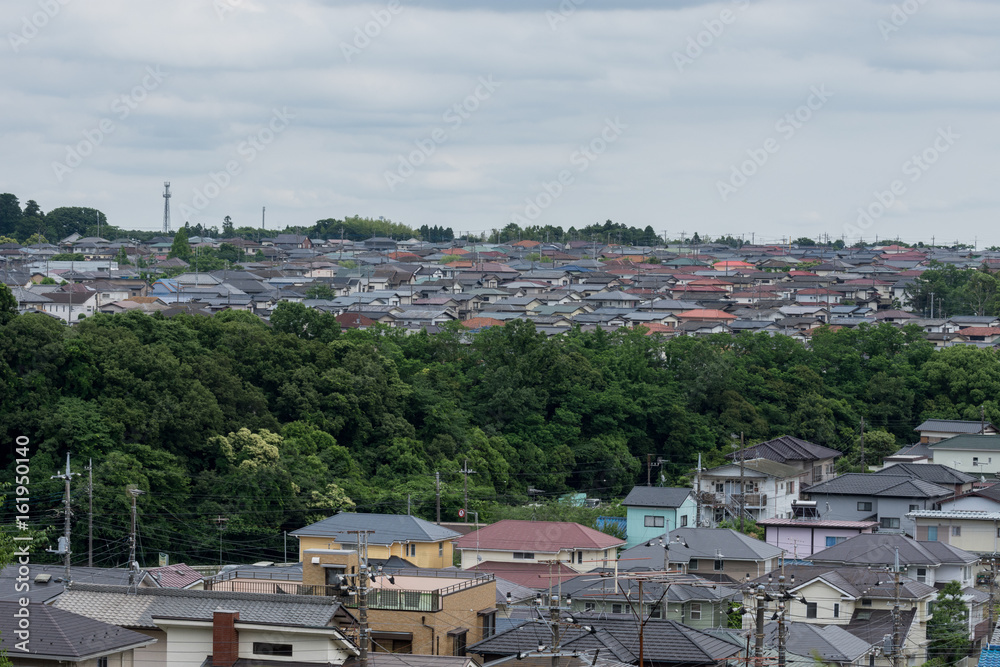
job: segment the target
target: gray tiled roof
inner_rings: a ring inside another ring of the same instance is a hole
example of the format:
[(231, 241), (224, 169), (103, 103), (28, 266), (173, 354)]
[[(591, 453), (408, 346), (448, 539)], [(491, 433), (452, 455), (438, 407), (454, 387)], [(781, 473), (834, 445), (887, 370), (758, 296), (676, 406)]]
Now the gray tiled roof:
[(1000, 451), (1000, 436), (995, 435), (963, 434), (951, 437), (929, 445), (933, 451), (953, 449), (965, 450), (988, 451)]
[(690, 488), (635, 486), (621, 504), (630, 506), (675, 508), (680, 506), (688, 497), (692, 493)]
[(0, 647), (17, 660), (27, 658), (75, 662), (107, 655), (151, 644), (157, 640), (146, 635), (42, 604), (32, 604), (28, 607), (30, 623), (30, 638), (27, 643), (28, 653), (14, 649), (14, 644), (19, 641), (15, 632), (18, 628), (18, 619), (14, 614), (19, 608), (18, 603), (13, 601), (0, 602)]
[[(25, 592), (15, 591), (14, 581), (18, 574), (18, 564), (7, 565), (0, 573), (0, 600), (16, 600), (21, 597), (28, 597), (31, 602), (46, 602), (62, 593), (64, 589), (63, 579), (65, 570), (63, 565), (31, 563), (32, 582), (29, 590)], [(72, 567), (71, 572), (71, 580), (77, 583), (112, 585), (126, 585), (130, 582), (128, 569), (88, 567)], [(34, 582), (35, 577), (46, 574), (51, 576), (47, 583)], [(147, 576), (142, 572), (141, 577)]]
[(73, 584), (52, 603), (55, 607), (115, 625), (136, 628), (156, 628), (153, 617), (168, 617), (212, 620), (214, 610), (221, 608), (239, 611), (241, 621), (277, 623), (300, 626), (321, 627), (330, 625), (334, 616), (343, 611), (340, 605), (320, 596), (277, 595), (197, 590), (143, 588)]
[[(790, 461), (815, 461), (838, 457), (843, 454), (839, 451), (786, 435), (746, 448), (743, 455), (747, 459), (765, 458), (782, 463)], [(727, 458), (734, 459), (739, 456), (738, 452), (727, 454)]]
[[(820, 659), (837, 663), (852, 663), (871, 649), (870, 644), (837, 625), (822, 626), (803, 622), (792, 622), (787, 625), (786, 650), (797, 655), (810, 656), (817, 654)], [(765, 645), (777, 645), (777, 623), (768, 623), (765, 627)]]
[(817, 495), (854, 495), (888, 497), (927, 498), (936, 498), (953, 495), (953, 490), (931, 483), (901, 475), (892, 475), (890, 471), (884, 474), (848, 473), (827, 481), (810, 486), (804, 491), (811, 497)]
[[(915, 428), (914, 430), (919, 432), (924, 431), (933, 431), (972, 434), (979, 434), (983, 424), (979, 421), (954, 420), (932, 419), (928, 419)], [(987, 422), (987, 426), (994, 427), (991, 423)]]
[(867, 533), (857, 535), (814, 554), (810, 560), (819, 563), (847, 563), (857, 565), (893, 564), (897, 548), (901, 566), (917, 565), (966, 564), (977, 561), (978, 557), (968, 552), (937, 541), (920, 542), (904, 535)]
[(368, 537), (371, 544), (387, 545), (392, 543), (409, 541), (434, 542), (452, 539), (460, 537), (459, 533), (413, 516), (366, 513), (342, 513), (338, 514), (292, 532), (292, 536), (306, 536), (339, 537), (341, 542), (350, 542), (351, 536), (344, 531), (363, 530), (375, 531)]
[(975, 477), (941, 464), (922, 464), (898, 463), (873, 474), (901, 475), (941, 485), (954, 485), (971, 483), (976, 481)]
[[(704, 632), (670, 620), (651, 619), (644, 626), (644, 658), (650, 662), (692, 665), (710, 665), (739, 653), (740, 647)], [(592, 626), (597, 630), (592, 634), (578, 628), (568, 628), (563, 631), (561, 646), (567, 650), (587, 650), (600, 649), (611, 652), (619, 660), (636, 664), (638, 657), (638, 628), (632, 615), (603, 615), (580, 613), (573, 616), (580, 623)], [(536, 650), (540, 644), (549, 645), (553, 639), (547, 625), (530, 621), (470, 646), (470, 652), (489, 655), (513, 655), (519, 652)]]

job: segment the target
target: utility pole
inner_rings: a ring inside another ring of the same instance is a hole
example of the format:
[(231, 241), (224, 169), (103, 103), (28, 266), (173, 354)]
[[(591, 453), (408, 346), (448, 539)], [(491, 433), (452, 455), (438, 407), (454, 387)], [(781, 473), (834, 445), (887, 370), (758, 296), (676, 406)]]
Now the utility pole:
[(65, 582), (71, 581), (70, 572), (70, 561), (71, 551), (70, 547), (71, 527), (71, 480), (73, 475), (78, 473), (71, 473), (70, 462), (70, 455), (67, 451), (66, 462), (66, 469), (64, 474), (51, 476), (51, 479), (60, 479), (64, 480), (65, 487), (64, 508), (64, 535), (62, 539), (64, 543), (55, 553), (62, 552), (64, 562), (65, 574)]
[(778, 578), (779, 584), (779, 590), (777, 618), (778, 628), (778, 663), (777, 667), (786, 667), (786, 629), (784, 621), (785, 603), (786, 595), (785, 578), (782, 573)]
[(696, 475), (696, 505), (695, 528), (701, 527), (701, 479), (700, 475), (701, 467), (701, 454), (699, 451), (698, 460), (698, 465)]
[(758, 584), (756, 596), (756, 625), (755, 650), (755, 663), (756, 667), (762, 667), (763, 663), (764, 631), (765, 593), (763, 584)]
[(86, 469), (88, 472), (88, 493), (89, 507), (88, 530), (88, 567), (93, 567), (93, 473), (92, 459), (89, 459), (88, 465)]
[(436, 521), (439, 525), (441, 521), (441, 501), (440, 478), (440, 471), (435, 471), (436, 491)]
[(129, 581), (130, 585), (136, 583), (135, 578), (135, 573), (138, 569), (136, 558), (137, 536), (137, 497), (144, 492), (134, 486), (130, 485), (127, 491), (131, 497), (131, 524), (129, 541), (130, 545), (129, 568)]
[(860, 453), (862, 469), (861, 473), (862, 472), (866, 472), (867, 470), (864, 447), (864, 418), (862, 415), (860, 425)]
[(989, 600), (988, 607), (989, 629), (987, 637), (987, 644), (989, 644), (995, 630), (995, 611), (994, 607), (995, 603), (995, 581), (997, 573), (997, 554), (993, 553), (990, 557), (989, 582)]
[(651, 486), (651, 476), (652, 458), (652, 454), (647, 453), (647, 487)]
[[(553, 630), (553, 642), (551, 662), (552, 667), (559, 667), (560, 639), (559, 610), (559, 606), (560, 600), (558, 595), (554, 595), (550, 597), (550, 620)], [(641, 646), (640, 648), (640, 667), (641, 667)]]
[(903, 654), (901, 640), (901, 617), (899, 604), (900, 598), (900, 573), (898, 547), (895, 549), (894, 570), (894, 586), (895, 590), (894, 594), (893, 621), (893, 633), (892, 640), (893, 646), (892, 661), (893, 667), (903, 667), (902, 662)]
[(740, 436), (740, 500), (739, 504), (740, 520), (740, 533), (744, 531), (745, 497), (745, 469), (744, 462), (745, 458), (744, 439), (744, 432), (741, 431)]
[(984, 404), (980, 406), (981, 416), (981, 429), (980, 434), (985, 435), (985, 406)]
[(360, 630), (359, 628), (360, 667), (368, 667), (368, 659), (370, 640), (367, 615), (368, 609), (367, 601), (368, 575), (367, 546), (368, 536), (373, 530), (346, 531), (350, 534), (357, 535), (357, 543), (360, 562), (359, 563), (358, 606)]
[(219, 545), (219, 556), (220, 572), (223, 561), (223, 534), (226, 522), (228, 521), (228, 518), (221, 515), (217, 515), (215, 522), (219, 529), (220, 540)]
[(463, 470), (459, 471), (464, 475), (464, 508), (466, 511), (463, 521), (467, 523), (468, 519), (468, 476), (471, 474), (476, 474), (476, 471), (469, 469), (467, 457), (464, 461), (464, 465)]

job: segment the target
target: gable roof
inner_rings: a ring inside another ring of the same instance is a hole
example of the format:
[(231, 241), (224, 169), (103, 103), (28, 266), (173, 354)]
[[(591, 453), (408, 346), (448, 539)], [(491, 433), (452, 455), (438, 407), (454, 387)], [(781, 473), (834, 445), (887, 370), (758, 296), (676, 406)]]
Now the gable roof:
[(474, 549), (500, 551), (517, 551), (551, 553), (557, 553), (564, 549), (607, 549), (623, 545), (625, 541), (573, 522), (558, 522), (515, 520), (508, 519), (500, 521), (465, 535), (455, 541), (455, 549)]
[(79, 662), (155, 643), (155, 638), (47, 605), (31, 604), (27, 608), (31, 622), (30, 631), (30, 640), (26, 642), (27, 652), (13, 648), (17, 641), (18, 619), (14, 614), (21, 607), (16, 601), (1, 601), (0, 606), (0, 648), (6, 649), (8, 655), (43, 660)]
[[(812, 623), (800, 622), (792, 622), (787, 625), (786, 648), (788, 652), (804, 656), (818, 655), (822, 660), (840, 663), (852, 663), (871, 649), (870, 644), (838, 625), (820, 626)], [(777, 643), (778, 623), (766, 623), (765, 628), (765, 640), (770, 646)]]
[[(790, 436), (785, 435), (744, 449), (744, 458), (750, 459), (765, 458), (781, 463), (785, 463), (789, 461), (817, 461), (842, 456), (842, 452)], [(726, 457), (734, 460), (738, 458), (739, 452), (728, 453)]]
[(677, 508), (691, 495), (691, 489), (685, 488), (663, 487), (635, 486), (621, 503), (626, 506)]
[(976, 482), (976, 478), (953, 468), (940, 464), (928, 464), (898, 463), (873, 473), (877, 475), (881, 474), (900, 475), (942, 485), (956, 485)]
[[(740, 647), (703, 631), (694, 629), (672, 620), (650, 619), (644, 626), (644, 658), (650, 662), (692, 665), (713, 665), (740, 652)], [(611, 653), (620, 661), (636, 664), (639, 654), (637, 624), (631, 615), (609, 615), (589, 613), (574, 613), (574, 617), (580, 625), (564, 629), (560, 647), (570, 651), (600, 649)], [(527, 622), (469, 646), (470, 652), (488, 655), (515, 655), (524, 651), (535, 651), (538, 646), (552, 644), (551, 632), (546, 624)], [(582, 629), (583, 624), (594, 627), (594, 634)]]
[[(485, 560), (468, 569), (472, 571), (491, 573), (496, 577), (504, 579), (517, 586), (535, 590), (547, 589), (558, 584), (561, 578), (578, 574), (578, 572), (560, 562), (557, 568), (544, 563), (526, 562), (501, 562)], [(500, 588), (498, 585), (497, 590), (499, 595)]]
[(157, 586), (164, 588), (186, 588), (195, 584), (203, 580), (202, 574), (184, 563), (179, 564), (147, 569), (146, 571)]
[(815, 562), (838, 563), (847, 563), (857, 565), (893, 565), (897, 548), (901, 566), (918, 565), (967, 564), (977, 561), (978, 557), (968, 552), (937, 541), (927, 542), (920, 542), (904, 535), (891, 534), (862, 533), (814, 554), (810, 559)]
[(947, 438), (935, 443), (929, 445), (933, 451), (952, 449), (982, 451), (1000, 451), (1000, 436), (994, 435), (968, 434), (962, 434)]
[(298, 537), (308, 536), (337, 537), (340, 543), (350, 543), (350, 538), (345, 531), (362, 530), (370, 530), (374, 531), (369, 537), (369, 543), (383, 545), (407, 541), (424, 542), (438, 542), (453, 539), (461, 535), (457, 532), (409, 515), (399, 515), (364, 513), (350, 513), (343, 512), (294, 531), (288, 534)]
[[(671, 552), (677, 547), (673, 543), (679, 541), (687, 544), (687, 548), (690, 552), (690, 557), (715, 559), (718, 553), (722, 554), (722, 560), (762, 560), (779, 556), (783, 550), (767, 543), (748, 536), (731, 529), (682, 527), (670, 531)], [(672, 552), (671, 561), (676, 562)]]
[(847, 473), (838, 477), (810, 486), (804, 492), (812, 496), (816, 494), (920, 498), (936, 498), (953, 495), (953, 490), (932, 483), (902, 475), (894, 475), (890, 473), (880, 474)]
[[(19, 592), (15, 590), (14, 580), (18, 575), (18, 565), (14, 563), (6, 566), (0, 572), (0, 600), (17, 600), (21, 597), (28, 597), (31, 602), (46, 602), (62, 593), (65, 587), (64, 577), (65, 569), (62, 564), (31, 564), (31, 574), (32, 580), (29, 591)], [(80, 583), (113, 585), (127, 585), (129, 581), (129, 570), (122, 568), (74, 567), (70, 570), (72, 582)], [(46, 574), (51, 576), (45, 583), (34, 580), (37, 576)], [(143, 572), (139, 577), (139, 582), (146, 576)]]
[(312, 596), (242, 593), (238, 592), (105, 586), (86, 584), (72, 584), (52, 603), (55, 607), (107, 623), (126, 627), (152, 629), (158, 628), (152, 617), (169, 617), (211, 621), (215, 610), (221, 608), (238, 611), (242, 622), (264, 622), (298, 626), (321, 627), (331, 625), (335, 616), (346, 613), (341, 605), (324, 596)]
[[(919, 432), (926, 431), (949, 432), (960, 434), (980, 434), (982, 427), (982, 422), (978, 421), (933, 419), (927, 419), (913, 430)], [(991, 422), (986, 422), (987, 428), (997, 429)]]

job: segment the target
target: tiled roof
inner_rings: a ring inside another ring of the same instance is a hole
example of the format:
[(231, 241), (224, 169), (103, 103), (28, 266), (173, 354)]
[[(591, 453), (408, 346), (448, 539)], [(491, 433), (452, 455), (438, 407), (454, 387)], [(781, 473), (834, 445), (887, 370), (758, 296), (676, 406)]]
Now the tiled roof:
[(876, 521), (859, 521), (837, 520), (807, 519), (781, 518), (770, 518), (757, 521), (757, 525), (770, 526), (793, 526), (814, 528), (855, 528), (859, 529), (872, 528), (880, 524)]
[(458, 537), (459, 533), (413, 516), (365, 513), (342, 513), (336, 515), (289, 533), (294, 536), (306, 536), (337, 537), (339, 542), (346, 543), (353, 539), (346, 531), (367, 530), (375, 531), (369, 536), (369, 542), (373, 544), (387, 545), (398, 542), (414, 541), (419, 542), (438, 542)]
[(867, 495), (885, 497), (928, 498), (936, 498), (953, 495), (953, 490), (932, 483), (902, 475), (880, 474), (847, 473), (833, 479), (810, 486), (805, 492), (811, 495)]
[(929, 445), (933, 451), (954, 449), (961, 450), (986, 451), (996, 451), (1000, 452), (1000, 436), (988, 434), (984, 435), (978, 434), (963, 434), (953, 436)]
[(680, 506), (691, 494), (691, 489), (684, 488), (637, 486), (631, 490), (622, 503), (623, 505), (630, 506), (675, 508)]
[(341, 606), (321, 596), (275, 595), (220, 591), (144, 588), (74, 584), (52, 603), (55, 607), (115, 625), (136, 628), (156, 628), (153, 616), (212, 620), (214, 611), (220, 607), (240, 611), (240, 621), (278, 623), (300, 626), (320, 627), (329, 625), (334, 616), (343, 611)]
[(151, 644), (157, 640), (146, 635), (46, 605), (32, 604), (27, 607), (30, 621), (30, 639), (26, 643), (27, 653), (13, 646), (17, 642), (18, 618), (15, 613), (20, 607), (18, 603), (13, 601), (0, 602), (0, 647), (21, 664), (26, 664), (22, 660), (29, 658), (43, 660), (77, 662)]
[(557, 522), (514, 520), (503, 520), (461, 537), (455, 543), (455, 549), (473, 549), (551, 553), (556, 553), (564, 549), (607, 549), (624, 544), (625, 541), (573, 522)]
[[(871, 645), (880, 645), (885, 635), (893, 633), (893, 613), (891, 609), (875, 609), (864, 607), (857, 607), (854, 612), (850, 621), (844, 629)], [(910, 626), (916, 614), (916, 609), (900, 610), (901, 620), (901, 636), (908, 636)]]
[[(790, 461), (815, 461), (838, 457), (843, 454), (839, 451), (786, 435), (744, 449), (744, 458), (748, 459), (765, 458), (782, 463)], [(738, 458), (739, 452), (727, 454), (727, 458), (734, 459)]]
[(863, 533), (850, 538), (816, 553), (810, 559), (815, 562), (836, 563), (848, 563), (856, 565), (893, 564), (897, 548), (900, 564), (905, 566), (916, 565), (966, 564), (977, 561), (978, 557), (968, 552), (937, 541), (920, 542), (904, 535)]
[(498, 577), (523, 587), (538, 590), (547, 589), (552, 585), (558, 585), (559, 579), (568, 575), (574, 575), (579, 573), (560, 562), (559, 567), (553, 567), (547, 564), (530, 562), (498, 562), (486, 560), (469, 569), (470, 570), (491, 573)]
[[(939, 431), (956, 433), (979, 434), (983, 424), (979, 421), (927, 419), (913, 430), (918, 432), (925, 431)], [(993, 426), (988, 421), (986, 426)]]
[(159, 586), (165, 588), (185, 588), (194, 584), (202, 580), (203, 576), (197, 571), (183, 563), (180, 564), (147, 569), (146, 571)]
[[(804, 656), (818, 655), (821, 660), (837, 663), (852, 663), (870, 650), (870, 644), (838, 625), (823, 626), (802, 622), (792, 622), (787, 624), (786, 650), (791, 653)], [(766, 623), (765, 628), (765, 645), (777, 645), (778, 623)]]
[[(694, 665), (713, 665), (738, 653), (740, 647), (717, 637), (670, 620), (650, 619), (644, 626), (644, 659), (654, 663)], [(592, 634), (578, 627), (565, 628), (560, 645), (568, 651), (600, 649), (611, 652), (619, 660), (636, 664), (639, 654), (637, 625), (632, 615), (603, 615), (580, 613), (573, 616), (579, 623), (591, 626), (597, 631)], [(540, 623), (528, 622), (470, 646), (470, 652), (489, 655), (514, 655), (523, 651), (535, 651), (538, 646), (551, 644), (552, 636), (548, 626)]]
[(901, 475), (941, 485), (955, 485), (971, 483), (976, 481), (975, 477), (941, 464), (923, 464), (899, 463), (873, 473), (876, 474)]

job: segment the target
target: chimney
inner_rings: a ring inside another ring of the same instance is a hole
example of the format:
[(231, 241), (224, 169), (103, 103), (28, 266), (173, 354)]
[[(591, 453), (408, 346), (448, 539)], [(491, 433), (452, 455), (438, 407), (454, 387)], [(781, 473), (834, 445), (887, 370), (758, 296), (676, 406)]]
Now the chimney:
[(213, 614), (213, 636), (212, 667), (232, 667), (239, 658), (239, 648), (238, 633), (235, 627), (235, 621), (239, 620), (239, 611), (216, 609)]

